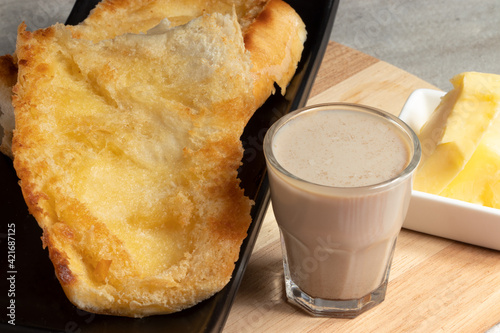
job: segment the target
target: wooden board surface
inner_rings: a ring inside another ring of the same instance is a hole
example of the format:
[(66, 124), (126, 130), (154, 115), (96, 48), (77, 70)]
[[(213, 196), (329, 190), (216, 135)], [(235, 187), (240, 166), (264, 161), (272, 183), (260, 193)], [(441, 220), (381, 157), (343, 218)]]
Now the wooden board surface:
[[(223, 332), (231, 332), (394, 332), (484, 332), (500, 321), (500, 252), (403, 229), (400, 234), (395, 252), (386, 299), (383, 303), (354, 319), (317, 318), (309, 315), (286, 300), (284, 288), (282, 260), (278, 229), (271, 207), (264, 221), (254, 250)], [(436, 88), (426, 82), (398, 68), (335, 42), (330, 42), (310, 96), (308, 104), (331, 102), (353, 102), (377, 107), (397, 115), (411, 92), (419, 88)]]

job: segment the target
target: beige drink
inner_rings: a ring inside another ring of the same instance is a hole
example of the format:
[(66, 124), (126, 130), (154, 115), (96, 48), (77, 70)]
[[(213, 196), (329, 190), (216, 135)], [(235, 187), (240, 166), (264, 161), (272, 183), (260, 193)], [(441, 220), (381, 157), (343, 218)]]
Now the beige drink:
[(282, 237), (288, 297), (315, 314), (329, 314), (348, 317), (358, 315), (365, 308), (381, 302), (385, 296), (385, 289), (395, 243), (406, 213), (411, 193), (411, 173), (418, 162), (420, 154), (418, 142), (405, 124), (384, 113), (347, 105), (331, 105), (317, 107), (282, 119), (269, 132), (264, 145), (267, 160), (273, 207)]
[(398, 176), (410, 161), (410, 149), (401, 132), (394, 124), (388, 123), (376, 115), (342, 110), (326, 110), (319, 112), (311, 112), (301, 116), (299, 121), (293, 119), (283, 126), (275, 135), (272, 146), (275, 158), (281, 166), (295, 176), (313, 183), (330, 186), (341, 187), (357, 187), (376, 184)]

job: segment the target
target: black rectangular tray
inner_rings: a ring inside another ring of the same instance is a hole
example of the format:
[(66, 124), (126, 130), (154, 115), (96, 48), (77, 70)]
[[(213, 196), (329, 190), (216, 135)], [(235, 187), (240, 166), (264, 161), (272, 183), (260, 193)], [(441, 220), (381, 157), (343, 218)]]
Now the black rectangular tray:
[[(0, 218), (1, 222), (0, 239), (0, 264), (1, 270), (0, 295), (1, 303), (0, 332), (144, 332), (220, 332), (223, 328), (242, 278), (270, 200), (262, 144), (267, 129), (280, 117), (305, 105), (328, 43), (338, 5), (339, 0), (287, 0), (289, 4), (294, 8), (305, 22), (308, 36), (299, 66), (284, 96), (278, 91), (254, 114), (241, 137), (245, 150), (243, 161), (239, 174), (246, 195), (256, 202), (251, 212), (252, 223), (241, 249), (241, 253), (231, 280), (225, 288), (209, 299), (189, 309), (173, 314), (136, 319), (93, 314), (77, 309), (67, 299), (55, 276), (47, 251), (42, 249), (41, 230), (32, 216), (28, 213), (11, 160), (4, 156), (0, 156)], [(74, 25), (85, 19), (98, 0), (77, 0), (66, 23)], [(9, 269), (8, 236), (15, 228), (15, 243), (15, 267)], [(9, 324), (10, 303), (15, 300), (15, 326)]]

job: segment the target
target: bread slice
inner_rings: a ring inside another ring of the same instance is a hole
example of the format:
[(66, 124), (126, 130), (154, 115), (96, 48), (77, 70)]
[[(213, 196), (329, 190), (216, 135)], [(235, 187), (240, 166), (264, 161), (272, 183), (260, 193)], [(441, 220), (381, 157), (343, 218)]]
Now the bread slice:
[(43, 241), (48, 250), (58, 278), (68, 298), (81, 309), (93, 312), (136, 317), (179, 311), (213, 295), (229, 281), (250, 221), (251, 201), (244, 196), (236, 175), (243, 154), (240, 137), (247, 120), (255, 109), (252, 84), (251, 64), (236, 17), (217, 13), (199, 17), (182, 26), (151, 34), (128, 34), (97, 43), (73, 38), (68, 27), (58, 25), (31, 33), (20, 27), (17, 48), (19, 71), (14, 98), (16, 125), (13, 143), (14, 163), (28, 207), (43, 230)]
[(244, 35), (245, 46), (251, 55), (252, 67), (255, 76), (254, 89), (254, 96), (259, 107), (267, 100), (270, 95), (275, 93), (275, 82), (281, 89), (281, 94), (285, 94), (287, 86), (295, 73), (302, 54), (307, 35), (305, 24), (297, 13), (286, 3), (280, 0), (270, 0), (258, 16), (248, 27)]
[[(175, 27), (171, 20), (165, 20), (145, 34), (109, 35), (100, 42), (91, 20), (109, 21), (109, 17), (94, 10), (86, 23), (75, 27), (58, 25), (31, 33), (20, 27), (18, 39), (19, 79), (15, 87), (16, 128), (13, 147), (15, 156), (14, 163), (28, 207), (43, 230), (43, 241), (48, 250), (58, 278), (69, 299), (80, 308), (93, 312), (137, 317), (178, 311), (193, 305), (218, 291), (229, 281), (250, 221), (251, 200), (244, 197), (236, 174), (242, 157), (240, 136), (247, 121), (273, 90), (276, 81), (284, 91), (299, 61), (305, 37), (305, 26), (293, 9), (280, 0), (271, 0), (242, 20), (242, 15), (204, 14), (184, 25)], [(124, 4), (128, 1), (106, 1), (101, 4)], [(121, 12), (117, 7), (104, 13)], [(145, 4), (158, 4), (154, 1), (139, 1)], [(128, 13), (143, 9), (130, 7)]]
[[(216, 1), (210, 0), (102, 0), (91, 12), (87, 18), (80, 24), (68, 27), (71, 31), (74, 38), (79, 38), (97, 41), (108, 39), (127, 33), (143, 33), (158, 25), (164, 18), (168, 19), (168, 24), (172, 27), (184, 24), (193, 19), (200, 16), (204, 13), (216, 13), (230, 14), (235, 10), (243, 32), (252, 24), (269, 0), (220, 0)], [(11, 144), (14, 127), (14, 117), (10, 91), (15, 83), (17, 76), (17, 65), (12, 56), (7, 55), (0, 58), (0, 124), (3, 128), (4, 135), (0, 132), (2, 139), (0, 143), (0, 152), (12, 157)]]
[(74, 37), (96, 40), (108, 39), (126, 33), (144, 33), (159, 24), (164, 18), (168, 18), (170, 25), (175, 26), (184, 24), (195, 18), (207, 13), (215, 13), (230, 14), (234, 11), (244, 32), (260, 13), (269, 0), (152, 0), (104, 0), (92, 10), (87, 19), (80, 24), (74, 32)]

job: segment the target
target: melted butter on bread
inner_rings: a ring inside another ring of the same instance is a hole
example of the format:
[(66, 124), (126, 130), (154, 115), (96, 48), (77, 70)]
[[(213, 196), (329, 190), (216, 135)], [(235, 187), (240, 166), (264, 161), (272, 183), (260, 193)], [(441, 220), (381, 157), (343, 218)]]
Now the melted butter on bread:
[(103, 0), (91, 12), (87, 18), (73, 33), (78, 38), (92, 36), (92, 40), (101, 40), (128, 33), (145, 33), (157, 25), (163, 18), (168, 18), (173, 27), (184, 24), (195, 18), (205, 14), (216, 13), (231, 14), (235, 12), (243, 31), (249, 26), (260, 13), (269, 0), (181, 0)]
[(229, 280), (250, 220), (251, 201), (243, 195), (236, 175), (243, 154), (239, 136), (255, 108), (252, 86), (251, 64), (236, 17), (213, 14), (200, 17), (185, 25), (151, 35), (128, 34), (96, 43), (72, 38), (70, 30), (61, 25), (30, 33), (21, 26), (18, 39), (19, 76), (15, 91), (16, 132), (14, 138), (14, 162), (28, 206), (44, 231), (44, 243), (48, 248), (62, 286), (71, 301), (89, 311), (135, 316), (177, 311), (192, 305), (220, 290)]
[[(10, 91), (15, 82), (16, 132), (14, 142), (15, 166), (28, 207), (43, 230), (43, 245), (47, 247), (58, 278), (69, 299), (80, 308), (93, 312), (136, 317), (179, 311), (211, 296), (228, 282), (250, 221), (250, 200), (244, 197), (236, 175), (243, 154), (239, 137), (247, 121), (273, 90), (276, 81), (284, 92), (302, 54), (305, 27), (295, 11), (281, 0), (226, 0), (214, 2), (209, 0), (103, 0), (82, 24), (75, 26), (58, 25), (30, 33), (20, 27), (18, 40), (19, 76), (16, 68), (5, 85)], [(237, 17), (218, 14), (201, 16), (208, 13), (235, 13)], [(7, 65), (16, 64), (16, 58), (9, 58)]]
[[(203, 0), (102, 0), (82, 23), (75, 26), (68, 26), (74, 38), (86, 39), (96, 42), (128, 33), (140, 33), (150, 31), (167, 18), (169, 27), (174, 27), (188, 22), (204, 13), (217, 13), (230, 14), (234, 11), (237, 15), (245, 40), (245, 47), (250, 52), (254, 77), (254, 94), (257, 106), (263, 104), (270, 94), (275, 92), (275, 81), (280, 87), (283, 94), (294, 73), (301, 56), (306, 36), (306, 30), (304, 24), (292, 7), (280, 0), (223, 0), (219, 1)], [(11, 101), (11, 90), (17, 79), (17, 64), (11, 56), (2, 56), (7, 61), (0, 61), (0, 125), (5, 129), (0, 148), (1, 152), (12, 158), (12, 132), (14, 128), (14, 113)]]
[[(235, 11), (243, 31), (249, 27), (263, 10), (269, 0), (220, 0), (216, 1), (210, 0), (104, 0), (99, 2), (82, 23), (74, 26), (68, 26), (74, 38), (86, 39), (96, 42), (128, 33), (145, 33), (153, 28), (167, 17), (170, 27), (178, 26), (186, 23), (195, 18), (207, 13), (214, 13), (231, 14)], [(0, 145), (0, 152), (12, 158), (12, 132), (15, 126), (14, 121), (14, 113), (11, 100), (12, 90), (17, 78), (17, 64), (15, 58), (10, 55), (0, 56), (0, 125), (3, 129), (3, 135)]]

